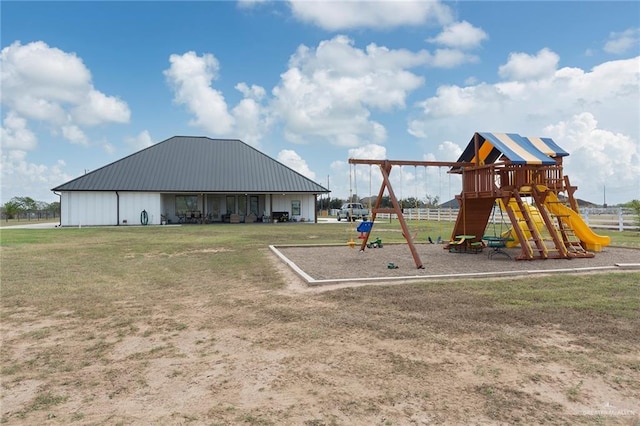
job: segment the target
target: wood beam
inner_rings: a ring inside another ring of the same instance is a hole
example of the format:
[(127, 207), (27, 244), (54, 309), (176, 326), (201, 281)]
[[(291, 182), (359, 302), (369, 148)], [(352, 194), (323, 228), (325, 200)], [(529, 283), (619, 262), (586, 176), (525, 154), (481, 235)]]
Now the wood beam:
[[(393, 190), (389, 177), (393, 166), (393, 162), (385, 160), (371, 160), (376, 162), (366, 163), (351, 163), (354, 164), (379, 164), (383, 179), (374, 210), (370, 213), (374, 222), (385, 190), (386, 188), (393, 207), (393, 211), (397, 216), (400, 223), (403, 235), (408, 244), (417, 269), (425, 269), (416, 249), (411, 235), (404, 219), (401, 208)], [(360, 250), (364, 251), (370, 234), (368, 232), (362, 242)], [(382, 210), (387, 211), (390, 209), (379, 209)]]

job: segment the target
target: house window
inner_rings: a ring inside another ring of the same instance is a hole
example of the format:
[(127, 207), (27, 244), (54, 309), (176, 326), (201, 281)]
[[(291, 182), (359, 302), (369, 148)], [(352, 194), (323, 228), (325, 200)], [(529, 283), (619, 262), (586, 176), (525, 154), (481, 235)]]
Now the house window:
[(227, 196), (226, 199), (226, 212), (227, 214), (231, 214), (236, 213), (236, 197), (234, 196)]
[(300, 200), (292, 200), (291, 210), (291, 214), (294, 216), (299, 216), (301, 213), (301, 204)]
[(254, 215), (258, 216), (259, 206), (259, 201), (258, 196), (250, 196), (250, 213), (254, 214)]
[(179, 195), (175, 197), (175, 208), (176, 214), (181, 215), (179, 214), (184, 214), (188, 211), (193, 211), (197, 210), (198, 206), (198, 197), (194, 195), (192, 196), (179, 196)]
[(247, 213), (247, 199), (246, 195), (242, 196), (239, 196), (238, 201), (238, 208), (239, 214), (244, 215)]

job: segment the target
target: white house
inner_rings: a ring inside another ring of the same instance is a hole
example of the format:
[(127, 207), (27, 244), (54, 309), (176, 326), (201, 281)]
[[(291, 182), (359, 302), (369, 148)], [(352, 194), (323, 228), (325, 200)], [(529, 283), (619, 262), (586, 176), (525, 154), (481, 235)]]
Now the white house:
[(61, 226), (108, 225), (128, 225), (174, 223), (248, 222), (281, 220), (316, 221), (317, 195), (329, 193), (327, 189), (261, 152), (239, 140), (217, 139), (202, 137), (175, 136), (51, 189), (61, 197)]

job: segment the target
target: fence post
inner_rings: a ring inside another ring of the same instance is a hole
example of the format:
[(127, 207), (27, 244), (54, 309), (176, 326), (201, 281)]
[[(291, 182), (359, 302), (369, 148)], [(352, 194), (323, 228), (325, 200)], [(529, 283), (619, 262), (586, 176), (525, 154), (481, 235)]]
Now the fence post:
[(591, 210), (587, 207), (588, 208), (584, 208), (584, 210), (583, 219), (587, 226), (589, 226), (589, 210)]
[(620, 232), (624, 231), (624, 222), (623, 211), (621, 207), (620, 207), (618, 211), (619, 221), (619, 230)]

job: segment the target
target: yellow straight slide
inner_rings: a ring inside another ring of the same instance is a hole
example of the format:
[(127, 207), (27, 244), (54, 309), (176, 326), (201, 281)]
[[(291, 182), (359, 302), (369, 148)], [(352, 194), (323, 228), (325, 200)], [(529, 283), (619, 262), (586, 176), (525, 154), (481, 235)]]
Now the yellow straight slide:
[(602, 248), (610, 244), (610, 237), (596, 234), (584, 221), (580, 215), (571, 209), (562, 204), (558, 203), (558, 199), (555, 193), (549, 193), (546, 198), (545, 205), (549, 211), (558, 216), (562, 216), (562, 221), (573, 230), (575, 234), (583, 244), (586, 250), (600, 252)]

